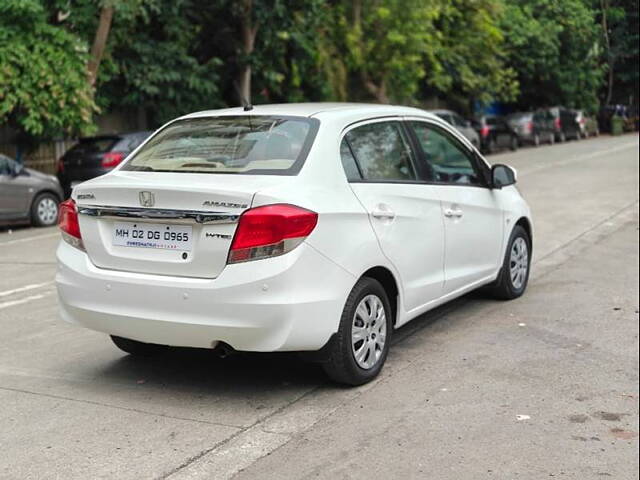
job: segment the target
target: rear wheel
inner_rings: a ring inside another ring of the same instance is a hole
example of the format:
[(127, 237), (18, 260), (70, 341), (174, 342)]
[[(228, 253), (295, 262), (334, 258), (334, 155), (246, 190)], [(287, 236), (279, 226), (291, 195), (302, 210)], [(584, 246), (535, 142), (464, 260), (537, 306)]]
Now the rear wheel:
[(528, 283), (531, 257), (530, 253), (531, 247), (531, 240), (525, 229), (518, 224), (511, 234), (499, 276), (495, 283), (489, 289), (490, 293), (499, 299), (510, 300), (520, 297), (526, 289)]
[(384, 364), (388, 353), (392, 328), (390, 304), (385, 290), (377, 280), (363, 276), (356, 284), (349, 295), (342, 314), (338, 331), (334, 337), (330, 348), (328, 361), (323, 364), (324, 370), (331, 379), (337, 382), (350, 385), (359, 385), (369, 382), (378, 375)]
[(121, 350), (134, 356), (139, 356), (143, 357), (148, 356), (153, 356), (161, 353), (167, 350), (167, 346), (142, 342), (122, 337), (112, 335), (111, 338), (114, 344)]
[(57, 197), (50, 193), (44, 193), (37, 196), (34, 201), (31, 208), (31, 218), (33, 225), (42, 227), (56, 225), (58, 214), (58, 207), (59, 201)]
[(510, 142), (510, 150), (515, 151), (518, 149), (519, 144), (518, 137), (516, 136), (512, 136)]

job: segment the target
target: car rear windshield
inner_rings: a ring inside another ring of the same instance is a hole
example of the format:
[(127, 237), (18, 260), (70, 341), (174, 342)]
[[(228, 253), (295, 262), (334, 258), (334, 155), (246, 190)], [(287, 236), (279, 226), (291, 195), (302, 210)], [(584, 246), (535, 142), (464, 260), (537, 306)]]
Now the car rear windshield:
[(102, 153), (110, 151), (113, 146), (119, 139), (118, 137), (92, 137), (90, 138), (83, 138), (70, 149), (68, 153), (82, 154), (95, 153)]
[(276, 116), (256, 116), (248, 115), (194, 118), (179, 120), (168, 125), (147, 142), (121, 169), (132, 171), (189, 172), (196, 173), (253, 174), (294, 175), (299, 171), (313, 142), (318, 124), (318, 120), (300, 117)]

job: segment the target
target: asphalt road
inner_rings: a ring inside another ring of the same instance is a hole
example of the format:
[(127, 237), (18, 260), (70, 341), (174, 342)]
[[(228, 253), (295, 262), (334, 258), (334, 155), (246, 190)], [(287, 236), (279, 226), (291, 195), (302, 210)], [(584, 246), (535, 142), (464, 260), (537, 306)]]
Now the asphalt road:
[(514, 302), (495, 302), (474, 293), (421, 317), (398, 331), (383, 374), (369, 385), (349, 390), (331, 385), (316, 366), (304, 364), (292, 355), (239, 355), (221, 359), (201, 351), (176, 351), (159, 360), (133, 360), (117, 350), (104, 335), (65, 324), (58, 319), (53, 280), (58, 233), (53, 229), (0, 230), (0, 478), (121, 479), (156, 478), (269, 478), (277, 479), (322, 478), (539, 479), (553, 477), (568, 479), (638, 479), (638, 135), (616, 137), (607, 137), (494, 155), (491, 162), (513, 164), (519, 170), (519, 187), (532, 206), (535, 224), (533, 277), (526, 296)]

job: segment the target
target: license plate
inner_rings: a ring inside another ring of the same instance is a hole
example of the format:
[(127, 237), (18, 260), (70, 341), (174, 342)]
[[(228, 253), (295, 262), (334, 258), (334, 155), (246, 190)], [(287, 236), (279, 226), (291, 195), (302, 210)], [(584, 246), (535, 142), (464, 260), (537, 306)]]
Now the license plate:
[(120, 246), (186, 251), (190, 251), (192, 247), (192, 226), (186, 226), (155, 224), (146, 223), (118, 222), (113, 225), (113, 245)]

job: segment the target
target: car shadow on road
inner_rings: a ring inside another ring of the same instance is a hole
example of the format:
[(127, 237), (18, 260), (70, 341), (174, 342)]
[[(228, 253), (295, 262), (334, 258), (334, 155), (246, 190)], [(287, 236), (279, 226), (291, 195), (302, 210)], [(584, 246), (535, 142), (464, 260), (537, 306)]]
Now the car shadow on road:
[[(135, 357), (125, 354), (113, 361), (98, 368), (98, 376), (109, 383), (120, 384), (125, 383), (130, 384), (135, 383), (156, 385), (171, 389), (202, 394), (220, 394), (231, 397), (290, 388), (309, 390), (320, 386), (339, 387), (328, 380), (320, 365), (305, 360), (298, 353), (256, 353), (236, 352), (222, 358), (215, 351), (202, 349), (180, 348), (171, 348), (162, 354), (154, 357)], [(480, 293), (473, 292), (424, 314), (394, 332), (392, 351), (399, 349), (418, 333), (433, 328), (447, 328), (448, 316), (468, 309), (475, 310), (481, 303), (492, 302)]]

